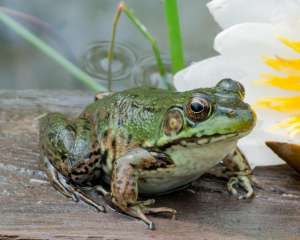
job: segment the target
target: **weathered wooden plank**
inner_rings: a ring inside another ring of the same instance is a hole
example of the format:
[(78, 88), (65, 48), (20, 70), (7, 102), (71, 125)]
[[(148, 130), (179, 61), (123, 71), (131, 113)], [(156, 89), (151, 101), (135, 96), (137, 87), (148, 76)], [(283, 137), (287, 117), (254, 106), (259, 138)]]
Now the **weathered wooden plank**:
[(89, 102), (93, 100), (93, 96), (83, 92), (47, 91), (0, 91), (0, 239), (148, 239), (272, 239), (293, 239), (300, 238), (300, 176), (287, 166), (259, 168), (254, 171), (258, 181), (265, 186), (264, 190), (257, 189), (257, 195), (253, 200), (239, 201), (226, 192), (224, 181), (206, 176), (195, 182), (191, 188), (157, 198), (157, 205), (173, 207), (178, 210), (177, 220), (172, 221), (167, 218), (155, 217), (157, 228), (156, 232), (147, 230), (144, 225), (135, 220), (111, 211), (105, 214), (98, 213), (86, 205), (75, 203), (56, 192), (49, 184), (39, 165), (37, 118), (42, 114), (49, 111), (60, 111), (75, 116)]

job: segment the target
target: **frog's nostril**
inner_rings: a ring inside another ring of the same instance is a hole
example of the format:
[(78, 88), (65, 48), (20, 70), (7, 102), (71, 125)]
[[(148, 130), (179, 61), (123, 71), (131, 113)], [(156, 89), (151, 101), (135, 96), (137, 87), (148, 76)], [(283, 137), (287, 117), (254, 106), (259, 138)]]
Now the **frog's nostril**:
[(229, 110), (230, 111), (226, 112), (226, 115), (230, 118), (234, 118), (237, 114), (235, 110)]

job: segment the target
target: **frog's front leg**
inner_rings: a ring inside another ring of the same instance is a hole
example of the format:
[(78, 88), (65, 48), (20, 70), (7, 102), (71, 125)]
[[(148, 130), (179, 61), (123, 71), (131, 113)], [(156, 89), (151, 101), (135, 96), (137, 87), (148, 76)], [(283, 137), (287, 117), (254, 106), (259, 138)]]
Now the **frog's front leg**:
[[(208, 173), (218, 177), (224, 177), (229, 180), (227, 184), (228, 191), (240, 199), (246, 199), (254, 196), (254, 193), (252, 185), (251, 176), (252, 171), (250, 166), (247, 160), (239, 148), (237, 147), (235, 151), (227, 156), (223, 161), (222, 164), (210, 170)], [(240, 196), (238, 192), (237, 187), (241, 187), (246, 193), (241, 195)]]
[(239, 199), (247, 199), (254, 196), (254, 193), (251, 181), (251, 172), (252, 174), (251, 168), (247, 160), (239, 148), (237, 147), (235, 151), (224, 159), (223, 163), (227, 169), (226, 175), (229, 177), (229, 182), (228, 180), (227, 187), (228, 189), (233, 195), (238, 196), (238, 192), (236, 188), (238, 186), (244, 189), (246, 193), (241, 195), (239, 195)]
[(156, 159), (152, 154), (145, 150), (140, 148), (136, 149), (132, 150), (122, 157), (116, 160), (114, 166), (111, 184), (112, 202), (121, 210), (125, 213), (132, 216), (140, 219), (146, 223), (150, 229), (154, 229), (155, 227), (154, 223), (147, 218), (144, 214), (159, 213), (170, 213), (175, 217), (176, 210), (169, 208), (164, 207), (156, 208), (148, 207), (148, 205), (154, 202), (150, 200), (144, 202), (138, 201), (138, 188), (139, 172), (144, 170), (157, 168), (162, 167), (168, 163), (164, 162)]

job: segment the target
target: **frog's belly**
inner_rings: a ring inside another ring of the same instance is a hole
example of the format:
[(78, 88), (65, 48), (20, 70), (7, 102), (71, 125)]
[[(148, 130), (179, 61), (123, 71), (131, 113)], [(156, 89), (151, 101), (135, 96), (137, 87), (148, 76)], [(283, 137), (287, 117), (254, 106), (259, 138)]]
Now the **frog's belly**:
[(195, 180), (217, 164), (236, 148), (236, 139), (228, 142), (216, 142), (211, 144), (199, 145), (194, 143), (189, 145), (187, 148), (179, 145), (168, 149), (166, 153), (170, 155), (175, 164), (175, 166), (167, 168), (160, 168), (156, 170), (145, 171), (141, 172), (139, 183), (139, 192), (146, 194), (160, 194), (168, 192), (185, 185)]

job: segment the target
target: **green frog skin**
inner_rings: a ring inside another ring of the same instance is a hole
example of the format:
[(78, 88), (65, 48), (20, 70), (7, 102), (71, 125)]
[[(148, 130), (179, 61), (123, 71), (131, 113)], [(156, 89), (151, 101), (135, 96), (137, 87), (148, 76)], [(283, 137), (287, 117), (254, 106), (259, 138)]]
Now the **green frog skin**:
[[(153, 88), (136, 88), (108, 95), (88, 105), (78, 118), (71, 120), (60, 113), (49, 113), (40, 120), (40, 136), (41, 158), (46, 167), (49, 179), (56, 189), (68, 197), (85, 202), (104, 212), (105, 208), (94, 201), (82, 190), (86, 187), (93, 188), (107, 197), (116, 208), (129, 215), (144, 221), (150, 229), (154, 229), (154, 223), (145, 216), (152, 213), (169, 213), (175, 217), (176, 210), (165, 207), (154, 208), (150, 206), (154, 200), (138, 201), (139, 193), (150, 195), (164, 194), (182, 188), (197, 179), (205, 173), (213, 173), (219, 176), (228, 178), (228, 190), (240, 198), (250, 198), (253, 194), (250, 178), (251, 170), (246, 160), (237, 147), (237, 140), (248, 134), (255, 125), (255, 114), (251, 109), (249, 105), (243, 102), (245, 92), (243, 86), (239, 83), (230, 79), (223, 79), (214, 88), (202, 88), (184, 92), (176, 92)], [(236, 186), (243, 188), (243, 193), (237, 191)], [(110, 186), (110, 190), (106, 191), (104, 185)]]

